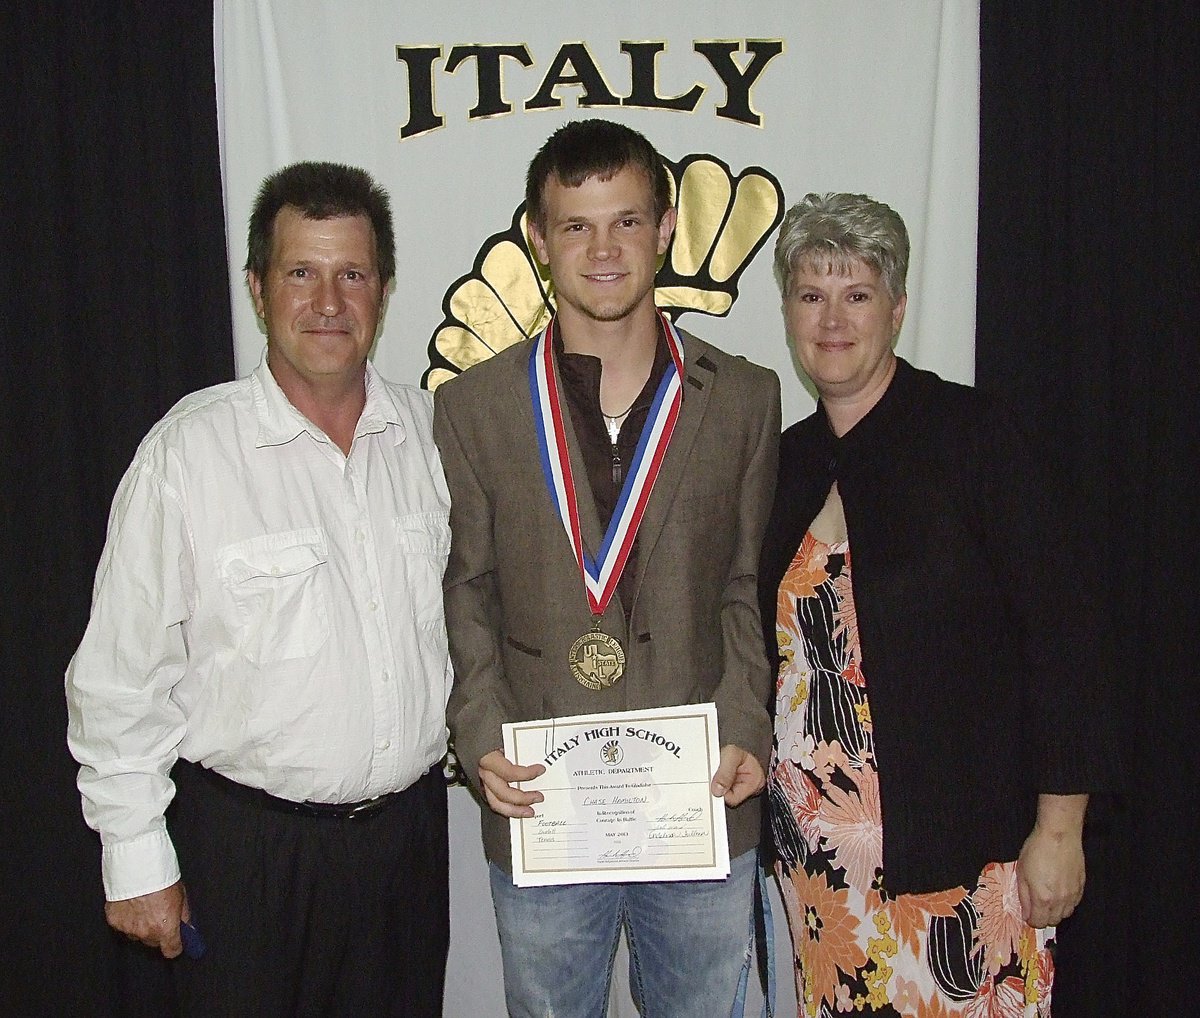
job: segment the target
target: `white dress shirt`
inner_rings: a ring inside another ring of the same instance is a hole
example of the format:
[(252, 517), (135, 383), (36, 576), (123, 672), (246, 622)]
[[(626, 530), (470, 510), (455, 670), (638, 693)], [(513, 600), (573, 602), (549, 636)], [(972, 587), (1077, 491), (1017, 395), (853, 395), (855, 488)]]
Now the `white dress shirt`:
[(406, 788), (446, 752), (444, 709), (451, 681), (440, 584), (449, 544), (449, 497), (431, 433), (432, 405), (428, 392), (386, 382), (367, 365), (366, 400), (348, 457), (287, 401), (264, 361), (252, 375), (186, 396), (145, 437), (117, 491), (95, 583), (91, 620), (67, 672), (68, 742), (77, 760), (85, 819), (102, 836), (104, 889), (110, 901), (148, 893), (179, 880), (178, 864), (162, 816), (175, 791), (168, 775), (178, 756), (290, 801), (351, 802)]

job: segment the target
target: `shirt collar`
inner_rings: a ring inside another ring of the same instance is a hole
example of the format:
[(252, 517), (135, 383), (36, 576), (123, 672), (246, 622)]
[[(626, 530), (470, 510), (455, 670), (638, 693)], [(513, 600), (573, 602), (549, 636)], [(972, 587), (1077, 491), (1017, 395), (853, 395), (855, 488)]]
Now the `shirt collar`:
[[(563, 383), (564, 389), (571, 400), (581, 408), (601, 412), (599, 395), (602, 372), (602, 366), (599, 356), (566, 351), (561, 329), (556, 318), (552, 335), (552, 347)], [(642, 391), (630, 406), (628, 413), (648, 407), (653, 400), (671, 357), (666, 341), (662, 319), (657, 318), (658, 338), (651, 369)]]
[[(257, 448), (287, 444), (306, 432), (319, 442), (328, 442), (328, 437), (288, 400), (270, 370), (266, 353), (253, 373), (255, 406), (258, 422)], [(397, 427), (396, 444), (404, 439), (404, 429), (398, 408), (387, 386), (369, 360), (366, 365), (366, 394), (364, 407), (355, 431), (356, 436), (383, 432), (389, 425)]]

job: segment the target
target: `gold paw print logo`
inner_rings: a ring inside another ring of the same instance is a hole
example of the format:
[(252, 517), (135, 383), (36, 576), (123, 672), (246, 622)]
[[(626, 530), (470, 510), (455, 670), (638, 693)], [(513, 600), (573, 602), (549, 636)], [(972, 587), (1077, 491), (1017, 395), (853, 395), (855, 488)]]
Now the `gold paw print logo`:
[[(776, 178), (759, 167), (750, 167), (735, 177), (725, 163), (711, 155), (691, 154), (678, 163), (667, 161), (679, 223), (656, 277), (656, 302), (672, 320), (689, 311), (724, 317), (738, 297), (738, 280), (783, 217), (783, 192)], [(506, 230), (488, 237), (478, 252), (471, 272), (452, 283), (443, 301), (444, 318), (430, 341), (428, 367), (421, 384), (429, 389), (511, 345), (538, 334), (554, 314), (555, 300), (547, 269), (539, 263), (528, 241), (523, 202)]]

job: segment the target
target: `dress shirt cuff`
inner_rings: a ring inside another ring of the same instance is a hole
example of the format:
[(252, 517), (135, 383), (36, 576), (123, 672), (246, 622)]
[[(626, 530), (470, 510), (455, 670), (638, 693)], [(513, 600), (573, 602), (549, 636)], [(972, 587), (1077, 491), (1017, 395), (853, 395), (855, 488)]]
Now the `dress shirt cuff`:
[(132, 839), (103, 845), (102, 854), (102, 874), (106, 900), (113, 901), (131, 898), (161, 890), (180, 880), (180, 872), (175, 851), (166, 830), (156, 830)]

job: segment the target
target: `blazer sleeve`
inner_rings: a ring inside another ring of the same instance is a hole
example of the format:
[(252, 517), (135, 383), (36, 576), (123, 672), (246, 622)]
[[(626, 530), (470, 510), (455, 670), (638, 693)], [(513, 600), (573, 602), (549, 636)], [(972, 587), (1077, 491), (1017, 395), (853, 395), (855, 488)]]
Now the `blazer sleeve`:
[(434, 437), (440, 453), (451, 498), (450, 520), (451, 544), (443, 584), (445, 613), (454, 681), (447, 705), (447, 721), (455, 751), (472, 786), (479, 793), (478, 762), (486, 753), (502, 748), (502, 724), (513, 717), (511, 698), (504, 676), (501, 642), (500, 597), (497, 583), (492, 503), (467, 449), (478, 455), (480, 446), (478, 442), (465, 443), (459, 428), (466, 426), (444, 386), (435, 391)]
[(756, 435), (741, 479), (738, 521), (728, 575), (722, 597), (720, 615), (725, 669), (715, 694), (722, 745), (735, 745), (752, 753), (766, 769), (769, 763), (772, 735), (767, 708), (771, 679), (763, 641), (763, 630), (758, 601), (758, 564), (765, 530), (773, 501), (777, 473), (781, 412), (779, 379), (773, 372), (764, 371), (765, 380), (753, 379), (766, 393), (765, 398), (747, 398), (747, 405), (757, 405), (760, 409)]

